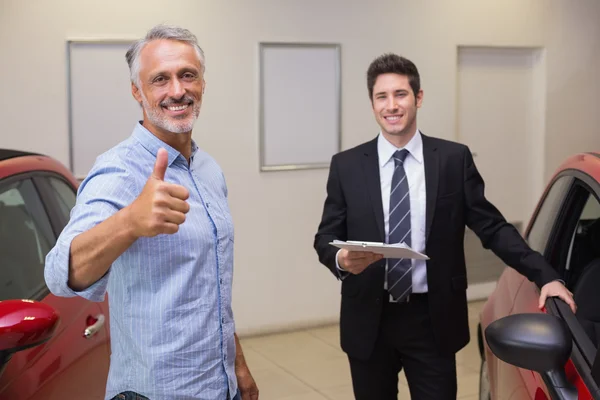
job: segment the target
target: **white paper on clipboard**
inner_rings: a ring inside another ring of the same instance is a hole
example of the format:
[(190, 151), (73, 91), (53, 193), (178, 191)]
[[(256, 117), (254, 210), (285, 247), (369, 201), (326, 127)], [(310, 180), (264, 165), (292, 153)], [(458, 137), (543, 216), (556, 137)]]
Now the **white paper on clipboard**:
[(428, 256), (412, 249), (404, 243), (391, 244), (374, 242), (350, 241), (343, 241), (335, 240), (329, 244), (331, 245), (340, 248), (346, 249), (350, 251), (367, 251), (383, 255), (384, 258), (400, 258), (422, 260), (429, 260)]

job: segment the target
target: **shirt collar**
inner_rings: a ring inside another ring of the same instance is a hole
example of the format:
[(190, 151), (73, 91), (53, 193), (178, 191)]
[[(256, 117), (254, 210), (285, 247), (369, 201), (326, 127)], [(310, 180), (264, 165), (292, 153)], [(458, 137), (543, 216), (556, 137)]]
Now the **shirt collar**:
[[(155, 158), (159, 149), (162, 148), (166, 149), (168, 153), (168, 166), (171, 166), (172, 163), (180, 157), (187, 165), (187, 161), (181, 153), (169, 145), (158, 138), (142, 125), (142, 121), (139, 121), (134, 128), (133, 135), (145, 149), (149, 151)], [(193, 158), (198, 149), (198, 148), (194, 140), (192, 140), (191, 159)]]
[[(396, 151), (400, 150), (403, 148), (398, 148), (386, 139), (380, 131), (377, 144), (380, 168), (388, 163)], [(406, 145), (403, 149), (406, 149), (413, 158), (420, 163), (423, 163), (423, 145), (421, 133), (418, 129), (416, 133), (413, 137)]]

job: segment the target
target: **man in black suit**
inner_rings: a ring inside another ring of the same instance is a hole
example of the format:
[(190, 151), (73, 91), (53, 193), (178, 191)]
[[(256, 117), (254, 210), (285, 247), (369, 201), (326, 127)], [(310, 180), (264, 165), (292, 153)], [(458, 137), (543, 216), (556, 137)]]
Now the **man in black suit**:
[[(476, 168), (470, 150), (464, 145), (423, 135), (417, 128), (416, 115), (423, 99), (418, 70), (411, 61), (393, 54), (386, 54), (374, 60), (368, 69), (367, 84), (375, 118), (382, 129), (378, 138), (333, 156), (331, 163), (323, 214), (314, 245), (320, 259), (342, 283), (342, 300), (340, 322), (342, 348), (348, 354), (355, 396), (358, 400), (389, 400), (397, 398), (398, 373), (404, 368), (412, 399), (455, 400), (457, 391), (455, 353), (469, 342), (466, 290), (467, 282), (463, 242), (466, 225), (476, 233), (485, 247), (494, 251), (501, 259), (541, 287), (540, 308), (548, 296), (559, 296), (575, 310), (572, 295), (559, 280), (559, 276), (540, 254), (530, 249), (518, 232), (484, 196), (484, 183)], [(382, 259), (381, 255), (365, 252), (349, 252), (329, 245), (335, 239), (394, 243), (403, 242), (428, 255), (430, 260)]]

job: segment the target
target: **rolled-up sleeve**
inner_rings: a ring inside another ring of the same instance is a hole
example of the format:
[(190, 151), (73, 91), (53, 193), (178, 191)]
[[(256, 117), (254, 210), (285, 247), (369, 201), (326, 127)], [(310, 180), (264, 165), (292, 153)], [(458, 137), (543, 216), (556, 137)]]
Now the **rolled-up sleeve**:
[(99, 160), (79, 187), (76, 204), (72, 210), (69, 222), (60, 235), (56, 244), (46, 257), (45, 270), (45, 281), (50, 291), (56, 296), (67, 297), (80, 296), (92, 301), (104, 301), (110, 270), (100, 279), (89, 287), (82, 291), (74, 291), (68, 285), (71, 244), (74, 238), (101, 223), (121, 209), (131, 203), (135, 197), (136, 186), (125, 165), (114, 158)]

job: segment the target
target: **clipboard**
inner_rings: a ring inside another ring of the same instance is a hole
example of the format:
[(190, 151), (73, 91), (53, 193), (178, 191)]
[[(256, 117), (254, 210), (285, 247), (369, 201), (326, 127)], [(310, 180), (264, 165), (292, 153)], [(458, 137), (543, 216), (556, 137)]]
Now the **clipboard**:
[(429, 260), (428, 256), (412, 249), (404, 243), (389, 244), (385, 243), (360, 241), (343, 241), (335, 240), (329, 243), (332, 246), (351, 251), (364, 251), (371, 252), (383, 255), (384, 258), (400, 258), (422, 260)]

